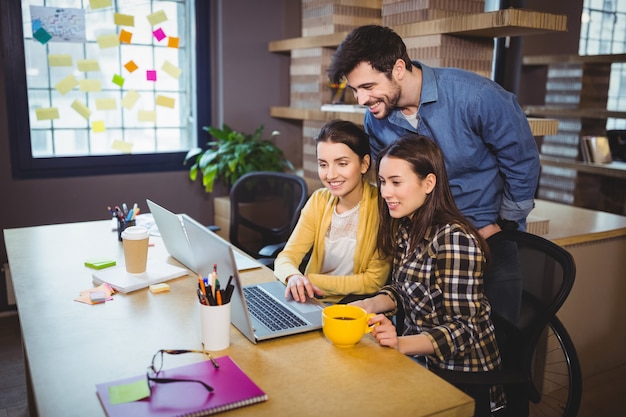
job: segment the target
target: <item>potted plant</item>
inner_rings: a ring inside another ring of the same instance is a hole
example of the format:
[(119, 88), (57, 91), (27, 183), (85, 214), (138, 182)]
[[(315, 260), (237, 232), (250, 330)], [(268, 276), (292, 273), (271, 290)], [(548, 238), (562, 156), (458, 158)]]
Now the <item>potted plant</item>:
[(257, 171), (295, 171), (293, 165), (284, 155), (283, 151), (274, 144), (271, 140), (280, 133), (274, 130), (269, 139), (263, 139), (263, 124), (252, 134), (243, 133), (234, 130), (224, 123), (221, 129), (209, 126), (202, 127), (216, 140), (209, 141), (206, 148), (199, 147), (189, 150), (184, 159), (185, 164), (192, 163), (189, 172), (189, 178), (194, 182), (200, 174), (205, 191), (209, 193), (213, 191), (214, 184), (217, 179), (221, 179), (228, 187), (246, 173)]

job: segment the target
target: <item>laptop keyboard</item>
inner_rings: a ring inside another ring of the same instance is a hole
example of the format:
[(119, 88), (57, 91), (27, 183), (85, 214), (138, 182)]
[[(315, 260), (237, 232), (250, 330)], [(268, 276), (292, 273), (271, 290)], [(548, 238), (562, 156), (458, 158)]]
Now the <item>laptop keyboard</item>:
[(305, 326), (307, 323), (301, 319), (266, 293), (261, 288), (254, 287), (243, 287), (249, 311), (252, 315), (270, 329), (274, 331), (289, 329)]

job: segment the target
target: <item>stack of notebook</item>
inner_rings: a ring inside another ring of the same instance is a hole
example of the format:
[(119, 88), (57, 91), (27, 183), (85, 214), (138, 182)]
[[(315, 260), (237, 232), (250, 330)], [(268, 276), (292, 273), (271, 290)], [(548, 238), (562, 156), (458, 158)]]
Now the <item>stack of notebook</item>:
[(213, 387), (213, 392), (208, 392), (201, 384), (189, 382), (154, 383), (147, 398), (126, 402), (124, 392), (140, 389), (144, 382), (148, 384), (146, 374), (134, 377), (96, 385), (98, 396), (108, 417), (177, 416), (205, 416), (265, 401), (269, 398), (241, 369), (229, 356), (215, 358), (220, 368), (215, 368), (211, 361), (205, 361), (163, 371), (158, 374), (158, 378), (184, 379), (199, 380)]

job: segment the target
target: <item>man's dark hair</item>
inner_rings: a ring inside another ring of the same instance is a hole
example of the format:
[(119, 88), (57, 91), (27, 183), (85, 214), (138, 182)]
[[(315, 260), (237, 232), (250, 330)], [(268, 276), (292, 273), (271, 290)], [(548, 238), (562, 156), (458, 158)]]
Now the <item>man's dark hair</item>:
[(376, 70), (383, 73), (390, 79), (393, 67), (398, 58), (404, 60), (407, 70), (411, 70), (412, 65), (402, 38), (390, 28), (376, 25), (367, 25), (356, 28), (349, 33), (339, 46), (332, 58), (328, 71), (330, 81), (337, 84), (361, 62), (367, 62)]

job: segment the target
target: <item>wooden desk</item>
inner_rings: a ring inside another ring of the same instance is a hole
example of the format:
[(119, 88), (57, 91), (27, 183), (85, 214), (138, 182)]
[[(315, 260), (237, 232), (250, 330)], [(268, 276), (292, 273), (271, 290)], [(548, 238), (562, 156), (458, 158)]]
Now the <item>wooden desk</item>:
[(583, 377), (587, 378), (611, 369), (626, 362), (626, 334), (623, 330), (626, 319), (626, 311), (623, 307), (623, 297), (626, 292), (626, 280), (624, 279), (626, 267), (626, 217), (604, 212), (595, 211), (542, 200), (538, 200), (532, 214), (549, 220), (549, 233), (542, 236), (562, 246), (571, 253), (575, 260), (577, 271), (575, 283), (570, 294), (558, 314), (574, 342), (582, 367)]
[[(84, 259), (95, 257), (108, 257), (123, 260), (123, 251), (108, 221), (8, 229), (4, 231), (8, 257), (14, 284), (23, 337), (29, 387), (29, 407), (43, 416), (105, 416), (96, 394), (95, 384), (132, 376), (144, 373), (155, 351), (162, 348), (200, 348), (199, 307), (195, 292), (196, 280), (186, 276), (170, 282), (171, 292), (155, 294), (142, 290), (126, 295), (116, 294), (114, 300), (98, 305), (89, 305), (73, 301), (80, 291), (92, 287), (91, 270), (83, 266)], [(253, 345), (233, 327), (231, 331), (231, 346), (215, 356), (230, 355), (270, 397), (267, 402), (231, 411), (227, 415), (279, 416), (283, 415), (316, 416), (322, 415), (363, 416), (398, 415), (427, 416), (472, 416), (473, 400), (397, 351), (380, 347), (369, 334), (355, 348), (337, 349), (326, 341), (321, 331), (278, 339)], [(269, 269), (246, 272), (241, 278), (248, 282), (275, 279)], [(149, 253), (150, 258), (167, 259), (167, 254), (160, 238), (151, 238), (154, 244)], [(180, 365), (202, 359), (190, 354), (186, 357), (168, 358), (167, 366)]]

